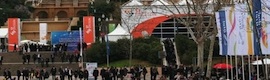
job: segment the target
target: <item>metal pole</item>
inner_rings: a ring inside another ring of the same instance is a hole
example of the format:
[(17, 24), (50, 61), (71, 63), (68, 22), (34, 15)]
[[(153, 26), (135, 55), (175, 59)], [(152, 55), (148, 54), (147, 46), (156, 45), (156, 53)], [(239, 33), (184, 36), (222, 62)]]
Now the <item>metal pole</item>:
[(108, 32), (108, 27), (106, 25), (106, 34), (107, 32), (106, 36), (107, 40), (106, 38), (106, 46), (107, 58), (107, 67), (109, 67), (109, 56), (110, 52), (109, 41), (108, 35), (107, 30)]
[[(226, 72), (226, 79), (229, 79), (229, 69), (227, 67)], [(226, 64), (228, 64), (228, 55), (226, 55)]]
[(242, 67), (241, 72), (242, 70), (241, 74), (242, 72), (242, 80), (245, 80), (245, 75), (244, 71), (245, 73), (244, 68), (244, 58), (242, 54), (241, 56)]
[[(232, 72), (230, 72), (231, 74), (231, 79), (233, 79), (233, 69), (229, 70)], [(232, 56), (230, 54), (230, 64), (233, 64), (232, 60)]]
[(235, 72), (236, 76), (236, 80), (238, 80), (238, 62), (237, 57), (239, 56), (235, 55), (235, 69), (236, 67)]
[(249, 79), (248, 80), (252, 79), (251, 78), (251, 69), (250, 64), (251, 60), (250, 59), (250, 55), (248, 55), (248, 69)]
[(82, 46), (82, 28), (80, 26), (79, 30), (80, 40), (80, 50), (81, 62), (81, 66), (83, 69), (83, 54), (82, 49), (83, 51)]
[[(256, 68), (257, 66), (256, 70), (257, 68), (257, 78), (258, 80), (260, 76), (259, 75), (259, 64), (257, 62)], [(258, 61), (258, 55), (256, 55), (256, 61)]]
[[(266, 60), (265, 64), (266, 63), (267, 63), (265, 66), (266, 70), (265, 68), (266, 74), (265, 72), (266, 76), (266, 79), (268, 79), (269, 75), (268, 77), (268, 62), (267, 62), (269, 60)], [(265, 59), (269, 59), (267, 57), (267, 55), (265, 55)]]

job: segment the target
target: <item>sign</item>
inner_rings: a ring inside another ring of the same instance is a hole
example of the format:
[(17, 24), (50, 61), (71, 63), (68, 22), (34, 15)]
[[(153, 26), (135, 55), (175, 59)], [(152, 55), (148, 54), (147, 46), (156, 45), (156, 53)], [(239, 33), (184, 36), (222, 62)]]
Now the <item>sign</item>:
[(88, 46), (89, 46), (93, 43), (95, 42), (95, 26), (94, 22), (95, 24), (94, 17), (92, 16), (84, 16), (83, 19), (83, 36), (84, 34), (83, 39), (83, 43), (84, 41), (87, 45)]
[(13, 51), (14, 49), (14, 45), (16, 45), (14, 44), (19, 45), (20, 37), (20, 19), (18, 18), (8, 18), (8, 49), (9, 51)]
[(67, 43), (68, 47), (67, 50), (69, 51), (73, 51), (77, 50), (77, 47), (80, 41), (80, 38), (79, 31), (55, 31), (57, 32), (52, 32), (51, 35), (51, 44), (54, 45), (62, 43)]
[(86, 63), (86, 69), (87, 69), (89, 74), (89, 78), (94, 78), (93, 74), (92, 74), (94, 70), (94, 69), (98, 67), (97, 63)]
[(39, 27), (40, 33), (39, 31), (40, 37), (40, 42), (46, 44), (47, 42), (47, 23), (41, 23), (40, 22)]

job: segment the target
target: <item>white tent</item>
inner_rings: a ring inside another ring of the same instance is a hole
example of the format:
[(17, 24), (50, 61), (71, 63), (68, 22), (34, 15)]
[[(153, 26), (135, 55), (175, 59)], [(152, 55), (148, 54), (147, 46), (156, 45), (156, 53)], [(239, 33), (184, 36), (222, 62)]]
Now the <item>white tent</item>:
[(7, 37), (8, 33), (8, 28), (0, 28), (0, 38), (7, 38), (8, 36)]
[(120, 24), (118, 24), (116, 28), (115, 28), (113, 32), (112, 30), (112, 32), (108, 34), (109, 41), (118, 41), (116, 40), (126, 38), (129, 39), (130, 38), (130, 34), (125, 30), (122, 28)]
[[(262, 60), (256, 60), (258, 61), (253, 61), (252, 64), (255, 65), (262, 65)], [(264, 59), (263, 60), (264, 64), (270, 64), (270, 59), (266, 58)]]

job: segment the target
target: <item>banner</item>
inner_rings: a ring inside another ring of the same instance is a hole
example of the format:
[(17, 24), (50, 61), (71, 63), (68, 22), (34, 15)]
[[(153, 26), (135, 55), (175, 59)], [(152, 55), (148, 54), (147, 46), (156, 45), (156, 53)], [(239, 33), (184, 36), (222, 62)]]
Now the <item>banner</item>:
[(98, 64), (96, 63), (86, 63), (86, 69), (88, 70), (89, 76), (90, 79), (94, 79), (94, 77), (92, 73), (93, 73), (94, 69), (98, 67)]
[(262, 28), (261, 33), (262, 31), (261, 35), (262, 33), (261, 40), (261, 49), (263, 54), (270, 54), (270, 49), (269, 45), (270, 41), (270, 16), (269, 14), (270, 10), (269, 6), (270, 8), (270, 0), (262, 0), (268, 3), (264, 3), (264, 5), (262, 7)]
[(216, 13), (216, 18), (218, 33), (219, 37), (220, 49), (220, 55), (227, 55), (228, 54), (227, 49), (228, 48), (227, 43), (227, 31), (226, 26), (227, 28), (226, 23), (226, 18), (225, 11), (220, 11)]
[(20, 19), (18, 18), (8, 18), (8, 49), (9, 51), (13, 51), (14, 50), (14, 46), (16, 43), (17, 47), (19, 45), (20, 37)]
[[(262, 23), (261, 19), (262, 21), (261, 17), (262, 15), (261, 0), (252, 0), (252, 14), (253, 14), (252, 16), (254, 20), (253, 21), (255, 22), (253, 22), (255, 26), (253, 27), (257, 27), (253, 29), (255, 30), (253, 30), (255, 34), (254, 33), (254, 38), (258, 38), (253, 41), (255, 41), (254, 44), (254, 48), (255, 54), (259, 54), (260, 53), (259, 49), (260, 51), (260, 47), (263, 47), (261, 46), (257, 45), (262, 43), (261, 39), (262, 41), (261, 36), (262, 36), (261, 32), (262, 28), (262, 24), (261, 21)], [(260, 39), (260, 41), (257, 40)], [(258, 33), (255, 33), (256, 32)]]
[(40, 37), (40, 42), (46, 44), (47, 44), (47, 23), (41, 23), (40, 22), (39, 27), (40, 33), (39, 31)]
[(85, 42), (86, 43), (88, 47), (93, 43), (95, 42), (95, 24), (94, 17), (92, 16), (84, 16), (83, 19), (83, 42)]
[(246, 5), (243, 5), (239, 4), (231, 7), (225, 7), (224, 10), (220, 11), (216, 13), (216, 20), (218, 32), (220, 48), (220, 55), (254, 55), (254, 38), (252, 28), (251, 19), (249, 15), (248, 16), (248, 12), (246, 9)]
[(53, 45), (62, 44), (66, 43), (68, 45), (67, 48), (68, 46), (67, 50), (69, 51), (73, 51), (77, 50), (78, 45), (80, 41), (78, 40), (80, 40), (79, 31), (58, 31), (54, 32), (51, 32), (51, 44)]

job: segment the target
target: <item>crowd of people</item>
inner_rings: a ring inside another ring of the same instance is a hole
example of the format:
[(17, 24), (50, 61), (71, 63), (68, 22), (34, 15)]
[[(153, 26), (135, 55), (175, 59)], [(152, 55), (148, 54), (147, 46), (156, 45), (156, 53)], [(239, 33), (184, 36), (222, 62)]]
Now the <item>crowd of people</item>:
[(57, 68), (53, 66), (54, 67), (50, 67), (52, 68), (48, 70), (45, 68), (36, 67), (34, 68), (22, 68), (21, 70), (17, 70), (16, 73), (16, 77), (12, 77), (10, 69), (5, 69), (3, 73), (4, 78), (7, 80), (29, 80), (36, 79), (43, 80), (47, 79), (52, 80), (67, 80), (65, 79), (72, 80), (78, 80), (76, 79), (84, 80), (88, 80), (89, 78), (89, 74), (87, 70), (82, 68), (72, 70), (74, 69), (67, 67), (65, 67), (65, 68), (61, 66), (62, 67)]

